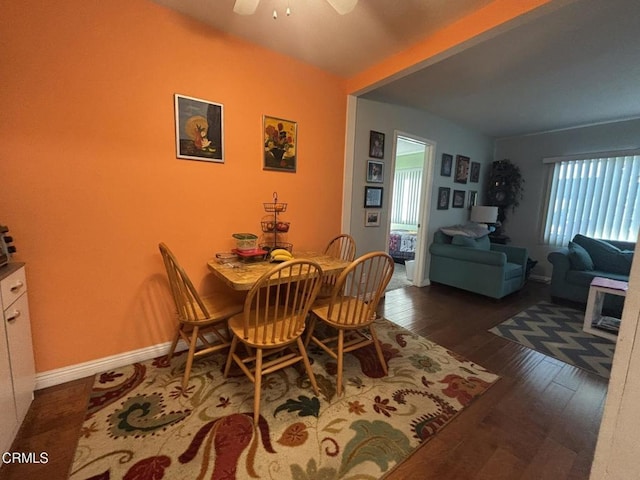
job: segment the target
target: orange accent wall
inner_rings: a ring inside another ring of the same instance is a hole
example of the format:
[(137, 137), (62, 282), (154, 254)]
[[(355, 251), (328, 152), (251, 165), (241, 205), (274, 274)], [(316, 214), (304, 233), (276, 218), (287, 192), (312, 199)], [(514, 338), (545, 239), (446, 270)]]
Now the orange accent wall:
[(555, 0), (494, 0), (492, 3), (453, 23), (444, 27), (411, 47), (386, 59), (370, 68), (350, 78), (347, 83), (347, 91), (353, 94), (388, 77), (411, 67), (425, 60), (441, 54), (454, 47), (504, 24), (520, 16), (530, 12), (546, 4), (550, 4)]
[[(205, 263), (214, 253), (233, 248), (232, 232), (259, 231), (263, 202), (270, 201), (275, 190), (289, 206), (286, 215), (292, 226), (288, 236), (295, 249), (319, 249), (340, 230), (347, 92), (353, 92), (543, 4), (546, 0), (501, 0), (365, 72), (346, 81), (315, 68), (212, 29), (147, 0), (133, 0), (43, 2), (39, 1), (4, 2), (0, 23), (0, 63), (2, 71), (0, 142), (0, 222), (9, 226), (19, 252), (14, 260), (26, 262), (36, 366), (39, 373), (169, 341), (173, 333), (172, 307), (157, 244), (167, 242), (202, 293), (226, 288), (209, 275)], [(174, 92), (224, 104), (225, 164), (176, 159), (173, 102)], [(262, 115), (266, 114), (298, 122), (298, 173), (262, 171)]]
[[(205, 292), (225, 287), (208, 276), (206, 261), (216, 252), (233, 248), (232, 232), (259, 232), (264, 202), (271, 201), (274, 190), (289, 207), (285, 216), (291, 223), (289, 238), (295, 249), (318, 249), (340, 230), (346, 99), (341, 78), (213, 30), (147, 0), (4, 2), (0, 25), (2, 75), (0, 144), (1, 222), (9, 226), (19, 252), (14, 259), (26, 262), (37, 372), (43, 372), (168, 341), (173, 333), (171, 305), (157, 242), (164, 241), (173, 250), (198, 288)], [(174, 92), (224, 104), (225, 164), (176, 159), (173, 98)], [(298, 121), (298, 172), (294, 174), (262, 170), (262, 114)]]

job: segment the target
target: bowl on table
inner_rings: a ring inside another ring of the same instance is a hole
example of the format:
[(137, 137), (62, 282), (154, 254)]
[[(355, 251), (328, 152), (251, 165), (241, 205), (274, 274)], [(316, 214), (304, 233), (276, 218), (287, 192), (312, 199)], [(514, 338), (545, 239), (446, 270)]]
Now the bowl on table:
[(235, 233), (231, 236), (236, 240), (236, 249), (241, 252), (252, 251), (256, 249), (257, 240), (258, 238), (256, 234), (250, 233)]

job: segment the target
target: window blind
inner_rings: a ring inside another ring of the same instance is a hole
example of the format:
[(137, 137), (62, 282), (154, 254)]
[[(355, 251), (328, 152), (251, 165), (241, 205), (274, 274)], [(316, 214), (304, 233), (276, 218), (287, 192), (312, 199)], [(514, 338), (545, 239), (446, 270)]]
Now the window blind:
[(422, 173), (422, 169), (418, 168), (396, 170), (394, 178), (394, 193), (392, 202), (391, 221), (393, 223), (414, 225), (418, 225), (419, 201), (414, 201), (420, 197)]
[(578, 233), (591, 237), (614, 240), (635, 241), (640, 227), (640, 194), (639, 190), (640, 168), (640, 152), (634, 151), (624, 155), (589, 158), (549, 159), (545, 159), (545, 163), (553, 163), (543, 237), (543, 241), (550, 245), (566, 245)]

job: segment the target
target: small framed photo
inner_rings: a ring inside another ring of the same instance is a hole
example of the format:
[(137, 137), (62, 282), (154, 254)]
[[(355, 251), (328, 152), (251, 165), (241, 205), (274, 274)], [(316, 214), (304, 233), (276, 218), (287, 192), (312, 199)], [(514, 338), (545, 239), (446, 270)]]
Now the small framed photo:
[(470, 210), (473, 206), (477, 205), (477, 200), (478, 192), (476, 191), (469, 191), (468, 202), (468, 204), (467, 205)]
[(366, 211), (365, 214), (365, 227), (373, 227), (380, 226), (380, 211)]
[(450, 191), (451, 189), (447, 187), (439, 187), (438, 191), (438, 195), (437, 210), (445, 210), (449, 208), (449, 203)]
[(176, 142), (176, 155), (178, 159), (184, 159), (224, 163), (223, 107), (224, 105), (197, 98), (174, 94), (175, 114)]
[(373, 187), (365, 186), (365, 190), (364, 205), (365, 208), (382, 208), (383, 187)]
[(384, 158), (384, 150), (385, 134), (380, 132), (370, 131), (370, 135), (369, 156), (373, 158), (382, 159)]
[(297, 166), (297, 123), (293, 121), (263, 115), (263, 128), (264, 156), (263, 170), (272, 170), (295, 173)]
[(465, 203), (465, 199), (466, 193), (464, 190), (453, 190), (453, 195), (452, 208), (463, 208)]
[(479, 178), (481, 165), (479, 162), (471, 162), (470, 175), (470, 182), (474, 183), (478, 183), (479, 182)]
[(382, 162), (368, 160), (367, 165), (367, 182), (372, 183), (384, 183), (384, 163)]
[(456, 167), (455, 173), (454, 182), (458, 183), (462, 183), (466, 184), (469, 172), (470, 158), (462, 155), (456, 155)]
[(450, 177), (452, 173), (453, 156), (449, 154), (445, 153), (442, 154), (441, 166), (441, 170), (440, 174), (441, 176)]

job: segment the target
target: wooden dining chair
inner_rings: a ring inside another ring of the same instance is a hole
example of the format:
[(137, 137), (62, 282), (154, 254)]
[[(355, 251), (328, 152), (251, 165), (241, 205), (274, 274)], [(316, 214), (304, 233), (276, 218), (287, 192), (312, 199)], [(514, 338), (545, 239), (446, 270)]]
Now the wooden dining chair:
[[(224, 373), (225, 377), (229, 374), (231, 365), (235, 362), (249, 379), (254, 383), (254, 423), (257, 424), (260, 414), (260, 395), (263, 376), (302, 361), (314, 391), (318, 395), (318, 387), (301, 337), (305, 328), (305, 320), (319, 288), (322, 276), (322, 269), (315, 261), (296, 259), (279, 264), (264, 274), (247, 294), (243, 312), (230, 318), (228, 324), (233, 337)], [(239, 343), (249, 348), (238, 349)]]
[[(385, 375), (389, 373), (373, 323), (376, 317), (377, 306), (393, 274), (394, 268), (394, 261), (387, 253), (379, 251), (366, 254), (353, 261), (338, 277), (328, 301), (313, 307), (310, 323), (305, 339), (305, 347), (312, 341), (337, 361), (337, 394), (341, 396), (344, 354), (373, 344)], [(315, 326), (318, 318), (329, 327), (329, 336), (316, 336)]]
[(188, 384), (194, 358), (213, 353), (227, 348), (230, 344), (230, 338), (226, 323), (227, 319), (233, 315), (242, 312), (244, 304), (244, 295), (230, 291), (228, 294), (204, 297), (199, 295), (191, 281), (170, 250), (164, 243), (160, 243), (159, 247), (164, 263), (176, 309), (178, 321), (178, 325), (168, 355), (168, 359), (172, 358), (179, 340), (183, 339), (188, 347), (188, 354), (181, 387), (186, 388)]
[[(341, 234), (332, 239), (328, 244), (324, 252), (324, 254), (332, 257), (351, 262), (355, 259), (356, 249), (355, 239), (351, 235), (345, 234)], [(338, 274), (325, 274), (323, 277), (321, 287), (316, 298), (317, 303), (323, 301), (329, 297), (338, 277)]]

